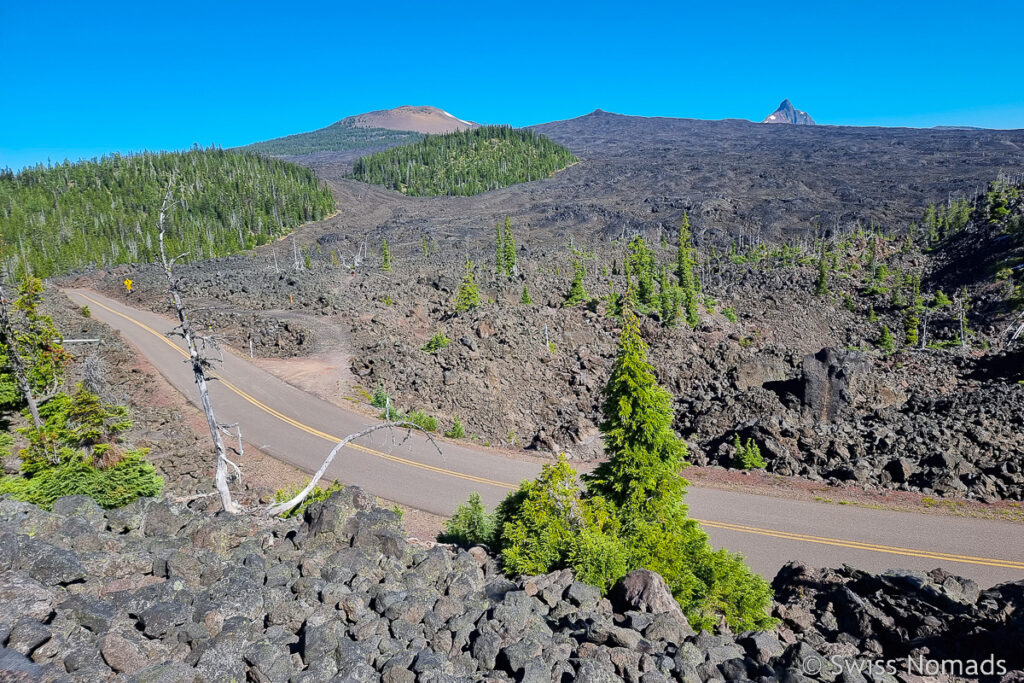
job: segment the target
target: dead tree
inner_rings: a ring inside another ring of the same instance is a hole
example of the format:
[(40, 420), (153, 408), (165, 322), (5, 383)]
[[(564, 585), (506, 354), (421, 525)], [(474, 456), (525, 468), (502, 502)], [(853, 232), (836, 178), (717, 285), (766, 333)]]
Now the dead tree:
[(28, 372), (17, 348), (17, 337), (10, 318), (9, 303), (2, 285), (0, 285), (0, 345), (7, 349), (8, 364), (14, 376), (18, 387), (28, 406), (35, 428), (40, 429), (43, 425), (38, 407), (38, 403), (28, 377)]
[(205, 371), (210, 362), (200, 354), (196, 345), (194, 334), (179, 292), (177, 281), (173, 273), (173, 266), (185, 253), (168, 260), (165, 250), (165, 234), (167, 213), (172, 206), (172, 186), (174, 178), (173, 173), (168, 183), (158, 220), (160, 253), (163, 268), (167, 278), (172, 301), (176, 309), (179, 321), (178, 330), (184, 339), (200, 396), (200, 402), (206, 417), (217, 458), (215, 482), (224, 510), (229, 513), (236, 513), (240, 510), (232, 499), (228, 483), (228, 465), (236, 466), (228, 460), (220, 430), (220, 425), (215, 416), (208, 390)]
[[(382, 429), (408, 429), (406, 440), (414, 428), (424, 432), (430, 442), (439, 453), (443, 455), (439, 447), (432, 437), (419, 426), (407, 421), (387, 421), (366, 428), (358, 432), (348, 435), (335, 445), (323, 462), (321, 466), (303, 489), (289, 500), (269, 506), (266, 510), (267, 514), (274, 516), (286, 513), (302, 504), (312, 492), (324, 475), (339, 451), (352, 441)], [(389, 408), (385, 415), (391, 414)]]

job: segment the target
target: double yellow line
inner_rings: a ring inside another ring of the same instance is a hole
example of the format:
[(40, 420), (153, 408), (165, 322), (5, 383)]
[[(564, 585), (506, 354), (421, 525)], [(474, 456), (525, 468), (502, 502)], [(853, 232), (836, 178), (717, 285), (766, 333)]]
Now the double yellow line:
[[(1024, 562), (943, 553), (822, 537), (708, 520), (694, 519), (705, 527), (808, 543), (812, 543), (857, 550), (883, 553), (943, 561), (1013, 569), (1024, 571)], [(464, 480), (510, 490), (515, 489), (517, 485), (467, 474), (429, 465), (382, 452), (362, 445), (350, 443), (346, 446), (388, 461)], [(310, 427), (270, 407), (223, 378), (217, 376), (218, 382), (249, 403), (299, 430), (337, 444), (342, 438)], [(136, 325), (158, 338), (187, 359), (189, 354), (166, 336), (138, 320), (109, 307), (79, 291), (78, 295), (99, 307)]]
[[(349, 443), (346, 447), (361, 451), (392, 462), (473, 482), (511, 490), (517, 488), (517, 485), (467, 474), (415, 461), (379, 451), (359, 444)], [(220, 384), (251, 404), (297, 429), (335, 444), (342, 441), (343, 437), (335, 436), (304, 424), (276, 410), (255, 398), (224, 378), (211, 374), (211, 379), (215, 378)], [(185, 358), (189, 358), (188, 353), (164, 335), (144, 323), (105, 305), (83, 293), (75, 292), (80, 296), (93, 304), (138, 326), (159, 339)]]
[(884, 545), (828, 538), (790, 532), (771, 530), (737, 524), (696, 519), (702, 526), (736, 532), (756, 534), (780, 539), (819, 544), (852, 549), (901, 555), (943, 561), (956, 562), (1013, 569), (1024, 570), (1024, 562), (986, 558), (888, 546)]

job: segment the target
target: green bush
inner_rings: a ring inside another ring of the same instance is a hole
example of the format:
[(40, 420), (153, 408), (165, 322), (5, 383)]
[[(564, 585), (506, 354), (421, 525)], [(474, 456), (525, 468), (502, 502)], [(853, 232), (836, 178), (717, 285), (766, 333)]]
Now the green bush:
[[(298, 505), (280, 516), (286, 518), (301, 516), (311, 504), (323, 501), (329, 498), (331, 494), (344, 489), (344, 485), (335, 480), (328, 487), (315, 486), (307, 497)], [(280, 504), (290, 500), (304, 489), (309, 483), (309, 479), (302, 485), (294, 485), (276, 490), (274, 496), (274, 504)]]
[(725, 308), (722, 311), (723, 314), (729, 322), (734, 323), (738, 322), (738, 318), (735, 311), (733, 307)]
[(91, 459), (68, 449), (62, 463), (56, 466), (39, 469), (31, 476), (8, 476), (0, 479), (0, 494), (8, 494), (17, 500), (32, 503), (49, 510), (57, 498), (73, 495), (86, 495), (94, 499), (100, 507), (109, 509), (123, 506), (141, 497), (158, 495), (163, 488), (163, 479), (157, 475), (155, 468), (144, 460), (145, 449), (127, 451), (115, 465), (105, 468), (93, 466)]
[(371, 406), (383, 409), (390, 403), (390, 397), (384, 388), (382, 384), (378, 384), (374, 391), (371, 401)]
[(459, 439), (465, 437), (465, 430), (458, 417), (454, 417), (452, 425), (450, 429), (446, 431), (444, 435), (449, 438)]
[[(158, 495), (164, 484), (152, 466), (145, 461), (146, 449), (122, 449), (120, 435), (131, 427), (127, 408), (103, 403), (98, 396), (87, 391), (79, 384), (74, 395), (60, 394), (40, 406), (39, 413), (45, 424), (39, 429), (28, 427), (20, 430), (28, 438), (28, 446), (20, 451), (22, 474), (0, 478), (0, 493), (49, 509), (58, 497), (73, 495), (88, 495), (104, 508), (120, 507), (140, 497)], [(5, 434), (1, 443), (9, 450), (13, 440), (10, 434)]]
[(464, 313), (481, 305), (481, 298), (473, 274), (474, 265), (472, 261), (467, 260), (464, 267), (464, 274), (456, 295), (454, 306), (456, 313)]
[(406, 421), (411, 422), (427, 432), (436, 432), (438, 425), (437, 419), (421, 410), (417, 410), (404, 417)]
[(734, 440), (734, 467), (745, 470), (754, 469), (761, 469), (765, 468), (767, 463), (761, 453), (759, 446), (753, 438), (748, 438), (745, 443), (741, 442), (739, 434), (736, 434)]
[(491, 545), (493, 540), (495, 524), (493, 515), (487, 513), (481, 501), (480, 493), (473, 492), (466, 503), (460, 504), (452, 518), (445, 521), (445, 531), (437, 537), (439, 541), (466, 547), (482, 544)]
[(445, 332), (438, 330), (422, 348), (422, 350), (430, 353), (434, 353), (439, 350), (444, 348), (452, 341), (443, 333)]

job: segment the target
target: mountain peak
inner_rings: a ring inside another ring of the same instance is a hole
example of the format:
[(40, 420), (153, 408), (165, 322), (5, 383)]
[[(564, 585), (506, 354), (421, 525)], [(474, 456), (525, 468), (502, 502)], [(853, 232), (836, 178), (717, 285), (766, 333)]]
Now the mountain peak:
[(808, 113), (804, 111), (796, 109), (788, 99), (784, 99), (773, 113), (764, 119), (761, 123), (773, 124), (817, 125)]
[(404, 131), (412, 131), (427, 134), (445, 133), (479, 127), (476, 123), (458, 118), (444, 110), (430, 106), (421, 106), (403, 105), (390, 109), (373, 111), (345, 118), (340, 123), (344, 125), (360, 128), (379, 128)]

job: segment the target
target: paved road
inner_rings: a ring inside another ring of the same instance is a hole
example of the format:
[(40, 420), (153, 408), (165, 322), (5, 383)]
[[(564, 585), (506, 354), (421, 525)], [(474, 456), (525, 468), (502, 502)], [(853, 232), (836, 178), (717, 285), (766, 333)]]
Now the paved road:
[[(770, 577), (789, 559), (799, 559), (817, 566), (837, 566), (843, 563), (874, 571), (894, 567), (928, 569), (940, 566), (972, 578), (986, 586), (1002, 581), (1024, 579), (1024, 524), (829, 505), (734, 492), (692, 487), (687, 498), (692, 516), (700, 520), (716, 545), (743, 552), (754, 569)], [(504, 456), (488, 450), (443, 441), (443, 457), (420, 434), (394, 444), (379, 432), (340, 453), (327, 477), (355, 484), (376, 495), (434, 513), (447, 515), (474, 490), (491, 506), (523, 479), (535, 476), (541, 465)], [(310, 472), (316, 469), (335, 442), (367, 425), (367, 418), (299, 390), (239, 357), (228, 352), (215, 374), (221, 379), (210, 386), (219, 422), (242, 424), (246, 440), (267, 454)], [(65, 293), (79, 305), (89, 305), (93, 316), (117, 330), (180, 391), (196, 404), (199, 397), (183, 349), (165, 334), (174, 327), (170, 320), (87, 290), (69, 290)]]

